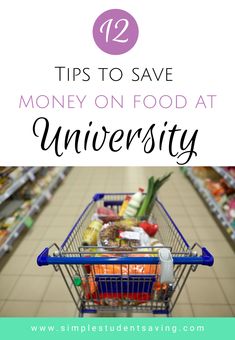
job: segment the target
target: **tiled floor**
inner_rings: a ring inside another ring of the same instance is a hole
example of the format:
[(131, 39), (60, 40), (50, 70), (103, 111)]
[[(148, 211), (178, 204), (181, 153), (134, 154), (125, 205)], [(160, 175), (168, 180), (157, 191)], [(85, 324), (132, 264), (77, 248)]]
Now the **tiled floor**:
[[(73, 168), (65, 180), (63, 185), (58, 189), (51, 201), (38, 218), (33, 228), (27, 232), (11, 254), (0, 261), (0, 316), (77, 316), (76, 311), (62, 278), (49, 267), (40, 269), (36, 264), (36, 257), (42, 249), (54, 242), (60, 243), (65, 237), (76, 218), (95, 192), (107, 192), (134, 191), (140, 186), (146, 186), (147, 178), (151, 175), (159, 176), (170, 169), (164, 168), (82, 168)], [(226, 317), (235, 315), (235, 255), (214, 220), (189, 182), (177, 168), (173, 168), (174, 173), (171, 179), (162, 189), (159, 195), (187, 239), (191, 245), (195, 241), (207, 246), (215, 256), (215, 263), (213, 268), (201, 267), (191, 275), (173, 313), (173, 316), (217, 316)]]

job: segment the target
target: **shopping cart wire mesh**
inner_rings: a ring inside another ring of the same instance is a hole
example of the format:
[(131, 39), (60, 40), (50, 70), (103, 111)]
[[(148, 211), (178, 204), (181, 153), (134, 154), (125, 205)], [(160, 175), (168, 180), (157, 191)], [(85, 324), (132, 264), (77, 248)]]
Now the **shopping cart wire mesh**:
[(196, 243), (191, 247), (186, 240), (161, 202), (156, 198), (149, 220), (159, 225), (157, 237), (163, 248), (170, 250), (173, 261), (174, 282), (165, 283), (161, 281), (161, 262), (158, 255), (160, 246), (142, 247), (135, 247), (129, 244), (129, 250), (123, 251), (121, 241), (118, 249), (107, 249), (97, 246), (82, 246), (84, 231), (87, 227), (98, 207), (108, 207), (118, 212), (121, 205), (127, 193), (97, 193), (84, 210), (60, 247), (55, 244), (44, 249), (38, 257), (37, 262), (39, 266), (53, 265), (56, 271), (60, 272), (78, 310), (78, 315), (82, 317), (84, 313), (96, 313), (100, 311), (111, 312), (136, 312), (170, 315), (177, 301), (191, 271), (195, 271), (198, 265), (212, 266), (214, 261), (213, 257), (207, 249)]

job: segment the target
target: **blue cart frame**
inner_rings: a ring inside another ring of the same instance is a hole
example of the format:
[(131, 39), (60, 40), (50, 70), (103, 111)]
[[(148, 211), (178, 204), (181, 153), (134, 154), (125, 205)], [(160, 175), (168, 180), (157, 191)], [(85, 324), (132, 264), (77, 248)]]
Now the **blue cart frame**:
[[(151, 313), (151, 315), (165, 314), (170, 316), (191, 271), (195, 271), (199, 265), (212, 266), (214, 262), (212, 254), (205, 248), (196, 243), (191, 248), (186, 240), (161, 202), (156, 198), (150, 217), (151, 221), (156, 222), (159, 226), (157, 237), (164, 247), (170, 249), (173, 259), (174, 282), (163, 286), (159, 272), (160, 260), (158, 256), (159, 246), (153, 247), (148, 247), (148, 255), (146, 258), (146, 249), (137, 248), (130, 251), (118, 252), (118, 256), (109, 250), (105, 250), (100, 247), (86, 247), (82, 246), (82, 236), (98, 206), (110, 207), (118, 212), (121, 205), (126, 195), (131, 193), (97, 193), (84, 210), (60, 247), (56, 243), (44, 249), (38, 257), (37, 262), (39, 266), (53, 265), (55, 270), (60, 272), (63, 278), (81, 317), (86, 313), (108, 312), (137, 313)], [(144, 275), (139, 273), (133, 274), (133, 267), (137, 265), (148, 265), (155, 270), (155, 274)], [(98, 266), (109, 268), (113, 266), (120, 266), (120, 273), (113, 275), (100, 274), (97, 270)], [(131, 257), (133, 253), (136, 257)]]

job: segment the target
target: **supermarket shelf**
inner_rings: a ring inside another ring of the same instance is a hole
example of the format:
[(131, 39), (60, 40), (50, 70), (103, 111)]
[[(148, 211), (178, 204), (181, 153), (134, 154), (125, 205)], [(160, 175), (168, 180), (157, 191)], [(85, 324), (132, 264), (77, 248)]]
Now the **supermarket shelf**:
[(32, 217), (32, 216), (40, 211), (40, 209), (45, 202), (50, 200), (52, 196), (53, 192), (58, 185), (65, 177), (65, 176), (69, 170), (69, 168), (65, 167), (63, 167), (48, 186), (42, 193), (39, 197), (35, 199), (35, 201), (32, 205), (28, 212), (15, 227), (11, 232), (7, 238), (0, 247), (0, 258), (8, 251), (11, 249), (13, 243), (18, 237), (22, 231), (22, 230), (26, 228), (26, 220), (28, 217)]
[(233, 227), (230, 224), (226, 216), (218, 204), (210, 193), (204, 186), (203, 182), (193, 174), (192, 170), (189, 168), (186, 169), (186, 174), (189, 178), (194, 186), (207, 204), (210, 210), (215, 216), (220, 223), (229, 235), (232, 240), (235, 241), (235, 231)]
[(227, 184), (231, 187), (235, 189), (235, 178), (231, 175), (225, 170), (221, 167), (213, 167), (214, 170), (224, 178)]
[(1, 195), (0, 196), (0, 205), (12, 195), (21, 187), (27, 182), (30, 180), (33, 181), (35, 180), (35, 175), (40, 169), (40, 167), (34, 167), (32, 168), (31, 168), (18, 179), (14, 181), (12, 185)]

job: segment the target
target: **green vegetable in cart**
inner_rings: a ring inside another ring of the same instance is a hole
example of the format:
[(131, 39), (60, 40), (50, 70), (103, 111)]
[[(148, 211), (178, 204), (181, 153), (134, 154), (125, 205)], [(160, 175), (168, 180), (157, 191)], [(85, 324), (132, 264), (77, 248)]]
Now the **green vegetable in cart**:
[(94, 222), (93, 220), (85, 230), (83, 234), (83, 240), (82, 245), (85, 246), (96, 246), (99, 233), (103, 225), (104, 224), (100, 221), (95, 220)]
[(148, 218), (151, 212), (152, 208), (154, 204), (155, 198), (158, 191), (162, 186), (170, 177), (172, 173), (169, 173), (155, 180), (154, 181), (154, 177), (152, 175), (148, 180), (148, 187), (146, 195), (137, 213), (137, 218)]

